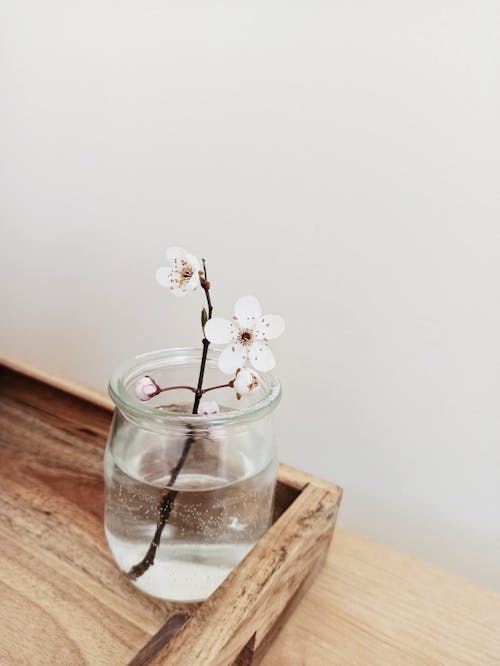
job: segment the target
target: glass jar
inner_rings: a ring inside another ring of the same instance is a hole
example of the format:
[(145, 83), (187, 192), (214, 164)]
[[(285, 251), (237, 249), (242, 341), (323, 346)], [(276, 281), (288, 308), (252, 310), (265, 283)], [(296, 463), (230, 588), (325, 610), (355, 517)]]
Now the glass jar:
[[(105, 455), (105, 531), (109, 546), (118, 565), (141, 590), (153, 596), (174, 601), (190, 602), (206, 599), (245, 556), (270, 525), (278, 464), (271, 415), (280, 400), (281, 390), (279, 381), (271, 374), (261, 377), (262, 386), (253, 397), (238, 401), (234, 389), (220, 388), (206, 394), (206, 399), (218, 401), (220, 412), (209, 416), (192, 414), (194, 394), (186, 389), (169, 390), (141, 403), (135, 395), (134, 386), (139, 378), (148, 375), (160, 386), (196, 385), (201, 359), (201, 350), (188, 348), (164, 350), (140, 355), (122, 364), (111, 377), (109, 392), (116, 406)], [(218, 371), (218, 352), (208, 351), (203, 388), (227, 383), (230, 378)]]

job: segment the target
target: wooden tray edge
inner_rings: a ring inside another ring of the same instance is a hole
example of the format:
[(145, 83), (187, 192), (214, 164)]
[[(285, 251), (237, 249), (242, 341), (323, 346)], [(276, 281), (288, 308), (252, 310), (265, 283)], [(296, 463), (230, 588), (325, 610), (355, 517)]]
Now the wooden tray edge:
[[(310, 583), (322, 565), (331, 540), (343, 491), (339, 486), (282, 463), (278, 473), (278, 482), (291, 489), (294, 498), (289, 506), (249, 554), (210, 598), (206, 601), (190, 616), (180, 614), (169, 619), (135, 657), (131, 663), (137, 666), (144, 664), (178, 664), (180, 659), (189, 659), (190, 666), (252, 664), (262, 655), (276, 626), (280, 624), (291, 606)], [(109, 411), (115, 409), (111, 399), (101, 392), (40, 368), (33, 364), (6, 354), (0, 354), (0, 365)], [(210, 639), (210, 655), (205, 650)]]
[(21, 359), (17, 357), (0, 352), (0, 364), (11, 370), (19, 373), (60, 390), (98, 406), (112, 411), (114, 406), (110, 398), (105, 393), (71, 380), (51, 371), (45, 370), (27, 361)]

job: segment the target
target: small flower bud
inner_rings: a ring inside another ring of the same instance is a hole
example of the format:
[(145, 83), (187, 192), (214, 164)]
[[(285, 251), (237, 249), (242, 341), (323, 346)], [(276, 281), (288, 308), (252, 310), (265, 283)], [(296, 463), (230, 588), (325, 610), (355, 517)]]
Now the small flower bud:
[(260, 383), (257, 374), (248, 368), (242, 368), (237, 371), (236, 377), (233, 383), (233, 387), (239, 396), (246, 395), (260, 387)]
[(202, 400), (199, 405), (198, 410), (198, 415), (206, 415), (217, 414), (220, 410), (218, 405), (216, 401), (210, 400)]
[(147, 401), (158, 393), (158, 388), (154, 381), (148, 376), (145, 376), (138, 380), (135, 386), (135, 393), (138, 399), (142, 401)]

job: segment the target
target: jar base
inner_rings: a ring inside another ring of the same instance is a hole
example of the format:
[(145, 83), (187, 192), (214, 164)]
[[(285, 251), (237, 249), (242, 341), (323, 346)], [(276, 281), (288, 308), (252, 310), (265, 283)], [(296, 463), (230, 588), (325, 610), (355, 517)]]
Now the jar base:
[[(145, 573), (132, 583), (141, 591), (153, 597), (177, 603), (193, 603), (203, 601), (210, 596), (251, 549), (254, 544), (163, 544), (153, 564)], [(127, 571), (142, 558), (147, 550), (148, 544), (126, 542), (116, 538), (106, 530), (107, 541), (115, 559), (122, 570)]]

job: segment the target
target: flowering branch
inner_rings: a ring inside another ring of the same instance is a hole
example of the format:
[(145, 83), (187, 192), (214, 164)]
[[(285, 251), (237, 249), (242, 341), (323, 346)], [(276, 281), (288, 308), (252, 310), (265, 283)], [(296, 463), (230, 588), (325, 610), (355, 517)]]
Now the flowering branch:
[[(147, 552), (143, 560), (129, 570), (128, 577), (133, 580), (143, 575), (154, 563), (163, 530), (166, 525), (173, 507), (178, 491), (171, 488), (166, 488), (163, 493), (160, 505), (156, 530)], [(200, 368), (192, 413), (197, 414), (203, 392), (202, 388), (209, 346), (210, 342), (205, 335), (205, 323), (211, 319), (213, 310), (210, 295), (210, 284), (208, 280), (205, 259), (203, 259), (203, 274), (199, 273), (199, 281), (205, 293), (208, 310), (208, 314), (202, 315), (202, 327), (204, 336), (202, 342), (203, 348)], [(190, 432), (185, 441), (181, 455), (168, 480), (167, 487), (174, 485), (195, 440), (194, 432)], [(193, 280), (193, 273), (186, 261), (181, 260), (185, 279)]]
[[(260, 383), (256, 374), (246, 368), (238, 368), (234, 377), (226, 383), (213, 386), (201, 389), (188, 385), (178, 385), (166, 387), (160, 387), (150, 376), (146, 375), (138, 381), (135, 388), (137, 397), (142, 401), (146, 401), (164, 392), (175, 390), (188, 390), (194, 393), (200, 398), (207, 393), (216, 390), (226, 388), (231, 388), (235, 389), (237, 398), (240, 399), (242, 395), (249, 393), (260, 387)], [(200, 410), (201, 401), (197, 410), (198, 414), (206, 412)]]
[[(157, 282), (168, 288), (177, 297), (183, 297), (200, 287), (204, 290), (208, 311), (204, 307), (200, 315), (203, 334), (201, 363), (196, 388), (186, 385), (161, 388), (150, 376), (142, 377), (137, 383), (135, 389), (137, 397), (141, 400), (148, 400), (162, 392), (177, 389), (187, 389), (195, 394), (192, 413), (209, 415), (220, 411), (216, 401), (201, 401), (202, 396), (210, 391), (227, 387), (234, 388), (238, 399), (260, 386), (259, 378), (247, 364), (259, 372), (271, 371), (275, 364), (274, 357), (268, 345), (269, 340), (278, 337), (284, 331), (284, 321), (279, 315), (262, 315), (259, 301), (253, 296), (242, 297), (236, 302), (232, 319), (212, 318), (213, 309), (210, 294), (210, 283), (208, 279), (205, 259), (202, 259), (202, 266), (197, 258), (177, 246), (167, 249), (167, 265), (158, 269), (156, 273)], [(145, 557), (128, 571), (128, 577), (134, 580), (143, 575), (154, 562), (164, 528), (170, 516), (178, 491), (172, 488), (188, 456), (192, 445), (196, 439), (194, 431), (190, 429), (187, 434), (181, 455), (171, 473), (161, 498), (156, 529)], [(227, 383), (203, 389), (203, 383), (210, 342), (229, 345), (220, 353), (218, 364), (223, 373), (236, 376)]]

